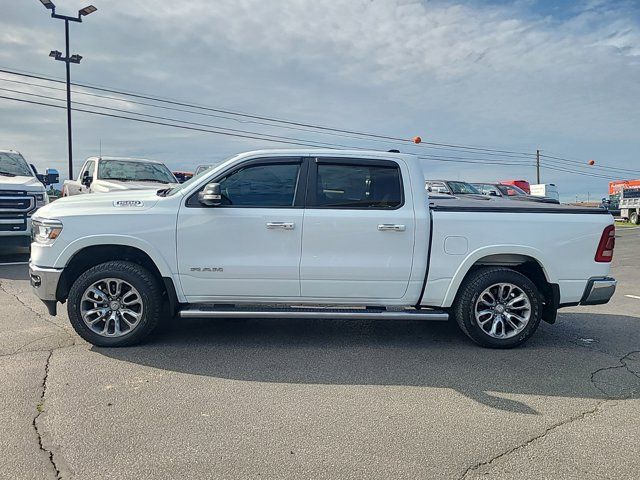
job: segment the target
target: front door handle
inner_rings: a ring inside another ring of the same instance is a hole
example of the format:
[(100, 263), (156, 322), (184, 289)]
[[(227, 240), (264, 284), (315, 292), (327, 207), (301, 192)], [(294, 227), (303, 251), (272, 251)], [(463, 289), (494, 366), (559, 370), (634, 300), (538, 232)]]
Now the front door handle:
[(379, 224), (377, 228), (378, 228), (379, 231), (394, 231), (401, 232), (406, 230), (406, 226), (405, 225), (393, 224)]
[(269, 229), (277, 229), (288, 230), (292, 230), (295, 228), (295, 224), (292, 222), (268, 222), (265, 226)]

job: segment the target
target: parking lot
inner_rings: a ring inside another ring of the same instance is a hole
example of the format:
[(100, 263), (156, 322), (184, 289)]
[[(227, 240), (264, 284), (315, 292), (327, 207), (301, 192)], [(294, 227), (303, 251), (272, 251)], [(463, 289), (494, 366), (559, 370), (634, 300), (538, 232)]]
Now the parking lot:
[(3, 256), (1, 261), (18, 263), (0, 266), (0, 363), (2, 478), (297, 478), (637, 478), (640, 466), (640, 228), (620, 228), (613, 273), (620, 283), (610, 305), (563, 309), (555, 326), (543, 324), (533, 339), (522, 348), (507, 351), (480, 349), (448, 323), (374, 321), (216, 320), (175, 320), (142, 346), (118, 349), (95, 348), (81, 341), (69, 327), (63, 308), (57, 318), (48, 316), (45, 308), (30, 291), (24, 254)]

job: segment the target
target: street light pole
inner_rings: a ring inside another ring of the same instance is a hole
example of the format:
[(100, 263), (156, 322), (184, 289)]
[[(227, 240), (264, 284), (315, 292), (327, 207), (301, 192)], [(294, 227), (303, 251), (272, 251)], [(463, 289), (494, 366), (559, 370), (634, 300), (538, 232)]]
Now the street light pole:
[(83, 56), (75, 54), (70, 56), (69, 25), (70, 21), (81, 23), (83, 17), (94, 12), (98, 9), (92, 5), (86, 7), (78, 11), (78, 15), (75, 17), (57, 14), (55, 10), (56, 8), (54, 4), (51, 0), (39, 0), (49, 10), (51, 10), (51, 17), (64, 20), (65, 24), (65, 56), (63, 57), (61, 52), (55, 50), (50, 52), (49, 56), (56, 60), (65, 62), (66, 70), (66, 98), (67, 120), (68, 159), (68, 169), (69, 179), (73, 179), (73, 159), (72, 136), (71, 109), (71, 93), (70, 70), (70, 64), (73, 63), (79, 64)]
[(66, 52), (65, 56), (66, 60), (65, 62), (66, 72), (66, 100), (67, 122), (68, 158), (68, 175), (70, 180), (74, 178), (73, 173), (73, 159), (72, 136), (71, 111), (71, 96), (70, 73), (70, 65), (69, 58), (70, 54), (69, 39), (69, 21), (65, 18), (65, 40)]

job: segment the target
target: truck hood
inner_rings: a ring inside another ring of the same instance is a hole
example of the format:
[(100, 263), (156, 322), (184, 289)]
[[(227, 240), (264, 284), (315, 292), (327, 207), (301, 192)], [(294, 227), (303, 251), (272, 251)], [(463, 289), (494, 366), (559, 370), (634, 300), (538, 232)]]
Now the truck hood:
[(61, 198), (41, 208), (37, 212), (36, 217), (41, 218), (59, 219), (66, 216), (114, 214), (136, 211), (145, 211), (156, 205), (160, 198), (156, 193), (156, 190), (144, 189), (146, 190), (127, 191), (101, 194), (93, 194), (79, 195)]
[(7, 176), (0, 176), (0, 190), (18, 191), (43, 192), (45, 191), (45, 187), (37, 178), (28, 176), (17, 176), (13, 177)]
[(97, 193), (114, 192), (132, 190), (151, 190), (155, 191), (162, 188), (175, 187), (177, 184), (170, 184), (150, 182), (122, 181), (98, 179), (92, 183), (92, 189)]

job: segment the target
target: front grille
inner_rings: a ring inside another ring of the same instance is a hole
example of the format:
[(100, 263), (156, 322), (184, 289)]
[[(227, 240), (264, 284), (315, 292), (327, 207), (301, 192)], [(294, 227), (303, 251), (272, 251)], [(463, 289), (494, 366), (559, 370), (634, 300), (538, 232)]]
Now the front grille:
[(0, 214), (0, 232), (15, 232), (26, 231), (27, 227), (27, 214)]
[(6, 213), (9, 214), (28, 214), (35, 210), (36, 204), (35, 197), (32, 195), (28, 195), (26, 191), (8, 191), (0, 191), (0, 214)]

